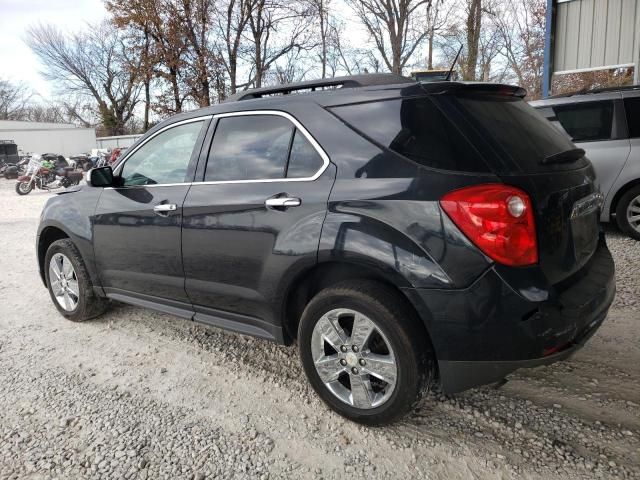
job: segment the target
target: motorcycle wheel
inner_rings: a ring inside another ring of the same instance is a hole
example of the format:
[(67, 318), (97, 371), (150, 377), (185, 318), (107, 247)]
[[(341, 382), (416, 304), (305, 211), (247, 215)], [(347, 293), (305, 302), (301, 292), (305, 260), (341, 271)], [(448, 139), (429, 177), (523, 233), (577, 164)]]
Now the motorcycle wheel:
[(18, 195), (26, 195), (30, 193), (33, 189), (33, 182), (17, 182), (16, 185), (15, 189)]

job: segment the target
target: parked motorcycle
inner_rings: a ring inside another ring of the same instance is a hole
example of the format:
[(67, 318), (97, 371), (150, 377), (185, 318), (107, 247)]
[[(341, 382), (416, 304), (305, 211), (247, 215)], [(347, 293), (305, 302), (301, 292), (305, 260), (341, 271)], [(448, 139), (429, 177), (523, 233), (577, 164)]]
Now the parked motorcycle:
[(90, 156), (86, 155), (77, 155), (68, 158), (75, 163), (75, 167), (83, 170), (84, 171), (88, 171), (95, 166)]
[(22, 175), (26, 173), (27, 166), (31, 158), (26, 156), (25, 157), (21, 157), (19, 161), (14, 165), (10, 165), (5, 169), (3, 174), (5, 179), (15, 179)]
[(78, 185), (83, 177), (83, 173), (74, 171), (62, 157), (58, 157), (55, 163), (48, 160), (41, 160), (39, 156), (33, 156), (29, 162), (25, 174), (18, 177), (15, 189), (19, 195), (27, 195), (35, 188), (46, 190), (53, 190), (59, 188), (67, 188), (74, 185)]

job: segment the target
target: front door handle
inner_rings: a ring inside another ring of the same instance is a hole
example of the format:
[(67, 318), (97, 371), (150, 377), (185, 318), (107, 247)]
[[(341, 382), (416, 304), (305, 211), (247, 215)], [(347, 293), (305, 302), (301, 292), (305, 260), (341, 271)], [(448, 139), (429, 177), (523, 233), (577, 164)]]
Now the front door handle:
[(161, 204), (154, 206), (154, 208), (153, 209), (155, 213), (162, 215), (167, 215), (169, 212), (177, 210), (177, 205), (175, 204)]
[(278, 197), (274, 198), (270, 198), (265, 201), (265, 205), (272, 208), (277, 207), (283, 208), (290, 207), (296, 207), (301, 205), (301, 199), (293, 197)]

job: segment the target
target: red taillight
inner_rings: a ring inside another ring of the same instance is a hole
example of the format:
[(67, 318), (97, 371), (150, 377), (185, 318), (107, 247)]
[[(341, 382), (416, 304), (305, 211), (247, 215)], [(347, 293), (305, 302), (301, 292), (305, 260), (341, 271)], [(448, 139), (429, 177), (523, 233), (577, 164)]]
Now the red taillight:
[(440, 202), (443, 209), (457, 226), (478, 248), (495, 261), (510, 266), (523, 266), (537, 263), (538, 259), (536, 234), (533, 209), (530, 198), (524, 191), (511, 186), (499, 184), (485, 184), (453, 191), (444, 196)]

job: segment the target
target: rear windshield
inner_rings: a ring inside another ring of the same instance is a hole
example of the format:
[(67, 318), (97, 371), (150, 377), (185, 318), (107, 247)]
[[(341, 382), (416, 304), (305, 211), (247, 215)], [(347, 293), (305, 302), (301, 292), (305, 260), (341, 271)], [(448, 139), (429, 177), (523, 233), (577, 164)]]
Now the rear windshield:
[(380, 146), (391, 150), (411, 160), (427, 167), (446, 170), (473, 172), (488, 172), (489, 169), (480, 155), (461, 133), (427, 97), (419, 97), (378, 101), (334, 107), (330, 110), (345, 122)]
[(569, 138), (556, 128), (541, 114), (521, 99), (507, 96), (493, 95), (489, 96), (466, 96), (454, 97), (456, 102), (462, 109), (464, 116), (481, 135), (492, 144), (493, 148), (507, 157), (525, 173), (531, 173), (554, 170), (573, 169), (586, 165), (586, 159), (566, 163), (546, 164), (542, 163), (546, 157), (576, 148)]

